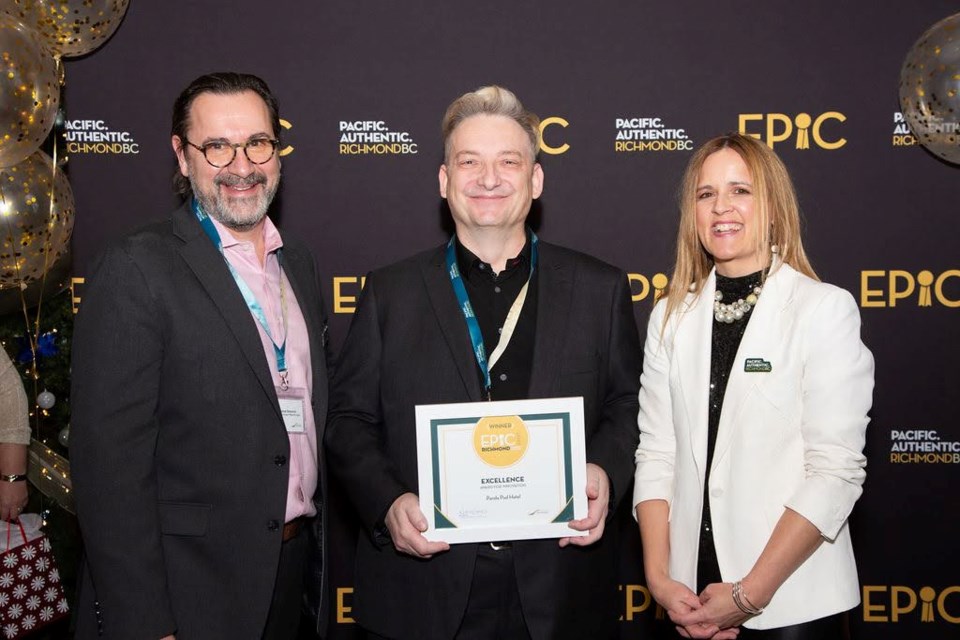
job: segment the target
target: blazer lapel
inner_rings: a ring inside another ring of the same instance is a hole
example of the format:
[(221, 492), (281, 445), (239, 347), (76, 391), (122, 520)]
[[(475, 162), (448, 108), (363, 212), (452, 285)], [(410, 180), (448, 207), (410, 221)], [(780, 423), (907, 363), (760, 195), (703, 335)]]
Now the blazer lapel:
[(713, 313), (713, 299), (716, 285), (715, 272), (711, 271), (699, 295), (691, 300), (692, 306), (681, 312), (673, 340), (674, 356), (678, 371), (678, 381), (683, 399), (688, 436), (687, 444), (690, 448), (702, 487), (705, 477), (709, 400), (710, 368)]
[(750, 358), (765, 360), (774, 368), (779, 364), (771, 361), (771, 355), (776, 353), (780, 338), (778, 328), (784, 307), (789, 303), (793, 284), (792, 271), (788, 265), (782, 265), (764, 283), (762, 292), (749, 320), (731, 369), (724, 397), (713, 461), (713, 469), (728, 451), (733, 435), (742, 421), (739, 416), (752, 390), (762, 379), (764, 372), (745, 372), (746, 360)]
[(556, 384), (560, 369), (560, 362), (567, 336), (567, 327), (572, 303), (574, 271), (573, 265), (556, 261), (551, 245), (541, 242), (538, 247), (539, 257), (537, 280), (537, 311), (535, 340), (529, 392), (530, 398), (542, 398), (555, 394)]
[(445, 247), (441, 247), (430, 255), (421, 265), (421, 271), (427, 293), (442, 334), (449, 348), (470, 401), (483, 401), (483, 393), (478, 375), (478, 369), (465, 319), (454, 294), (445, 263)]
[(223, 257), (205, 234), (189, 209), (185, 206), (174, 214), (174, 233), (184, 241), (180, 254), (213, 301), (233, 335), (277, 413), (278, 417), (282, 417), (273, 382), (258, 331), (240, 292), (227, 267)]
[[(292, 289), (307, 325), (310, 350), (311, 365), (313, 373), (313, 400), (317, 407), (326, 407), (327, 386), (325, 382), (326, 370), (326, 361), (327, 327), (323, 324), (320, 302), (315, 296), (308, 295), (310, 278), (312, 273), (312, 257), (297, 250), (284, 248), (282, 252), (282, 268)], [(323, 417), (314, 416), (318, 431), (318, 435), (322, 435)]]

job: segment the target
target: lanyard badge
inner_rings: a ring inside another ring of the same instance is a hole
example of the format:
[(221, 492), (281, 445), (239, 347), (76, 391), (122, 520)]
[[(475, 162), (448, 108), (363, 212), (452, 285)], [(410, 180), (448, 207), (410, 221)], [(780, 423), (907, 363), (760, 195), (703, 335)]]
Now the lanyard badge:
[(511, 306), (503, 326), (497, 346), (488, 360), (483, 342), (482, 333), (471, 304), (457, 263), (455, 246), (456, 236), (451, 237), (446, 248), (446, 261), (447, 271), (459, 305), (465, 319), (471, 340), (474, 355), (484, 380), (484, 391), (487, 399), (491, 401), (491, 378), (490, 371), (506, 349), (518, 322), (536, 266), (538, 254), (538, 237), (530, 230), (531, 245), (530, 269), (527, 280)]
[(223, 257), (226, 264), (247, 306), (265, 332), (273, 345), (280, 379), (280, 389), (286, 392), (289, 388), (289, 373), (286, 365), (285, 350), (288, 321), (287, 307), (282, 269), (282, 250), (278, 250), (278, 263), (280, 267), (280, 292), (282, 319), (284, 330), (284, 341), (278, 345), (272, 335), (265, 313), (250, 288), (233, 266), (226, 258), (221, 238), (212, 221), (202, 209), (198, 200), (193, 197), (192, 204), (192, 209), (206, 234)]

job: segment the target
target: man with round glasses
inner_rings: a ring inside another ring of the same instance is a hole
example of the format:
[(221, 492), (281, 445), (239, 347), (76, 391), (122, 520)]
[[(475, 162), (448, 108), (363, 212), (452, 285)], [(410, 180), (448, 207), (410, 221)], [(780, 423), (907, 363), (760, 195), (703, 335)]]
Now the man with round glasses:
[(321, 549), (324, 472), (319, 454), (327, 407), (327, 326), (314, 259), (307, 249), (282, 236), (266, 215), (280, 183), (278, 103), (260, 77), (236, 73), (212, 73), (194, 80), (174, 104), (171, 142), (179, 165), (175, 183), (185, 202), (168, 220), (138, 230), (105, 251), (87, 284), (74, 335), (71, 457), (79, 519), (86, 548), (86, 561), (78, 597), (76, 638), (289, 639), (297, 637), (306, 566), (317, 603), (325, 601), (323, 559), (308, 562), (309, 549)]

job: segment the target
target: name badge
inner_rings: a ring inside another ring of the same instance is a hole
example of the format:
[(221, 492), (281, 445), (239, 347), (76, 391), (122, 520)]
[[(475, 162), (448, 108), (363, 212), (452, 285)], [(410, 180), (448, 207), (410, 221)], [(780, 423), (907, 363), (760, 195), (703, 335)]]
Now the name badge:
[(306, 397), (306, 389), (290, 387), (285, 390), (278, 388), (276, 389), (282, 416), (287, 433), (305, 433), (305, 414), (304, 405)]
[(762, 358), (746, 358), (744, 366), (744, 371), (748, 373), (757, 373), (755, 372), (767, 373), (772, 372), (772, 364)]

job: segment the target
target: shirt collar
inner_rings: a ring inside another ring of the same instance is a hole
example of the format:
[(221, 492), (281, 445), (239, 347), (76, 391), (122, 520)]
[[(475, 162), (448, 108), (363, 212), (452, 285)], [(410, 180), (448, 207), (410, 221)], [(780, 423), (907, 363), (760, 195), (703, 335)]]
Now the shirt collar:
[[(265, 253), (269, 254), (274, 252), (283, 247), (282, 239), (277, 228), (269, 217), (265, 217), (263, 226), (261, 230), (263, 234)], [(227, 227), (215, 219), (211, 215), (210, 219), (218, 233), (220, 237), (222, 247), (225, 249), (240, 245), (243, 241), (237, 239)]]
[[(456, 237), (455, 244), (457, 261), (460, 272), (468, 278), (476, 270), (492, 275), (493, 274), (491, 266), (483, 261), (461, 243), (458, 237)], [(523, 266), (530, 264), (531, 252), (530, 229), (527, 227), (525, 244), (518, 255), (507, 260), (503, 274)]]

